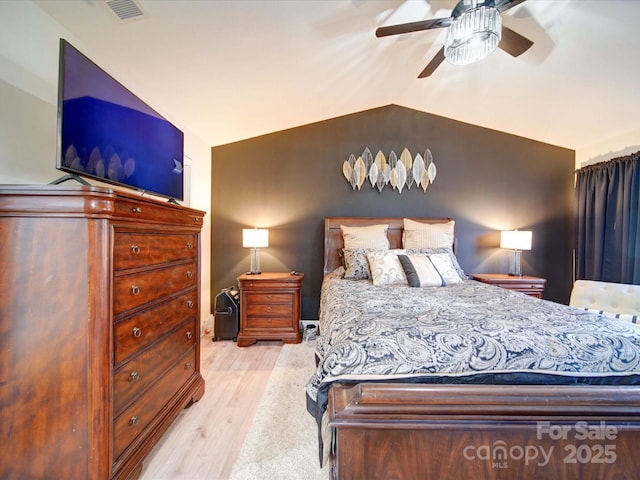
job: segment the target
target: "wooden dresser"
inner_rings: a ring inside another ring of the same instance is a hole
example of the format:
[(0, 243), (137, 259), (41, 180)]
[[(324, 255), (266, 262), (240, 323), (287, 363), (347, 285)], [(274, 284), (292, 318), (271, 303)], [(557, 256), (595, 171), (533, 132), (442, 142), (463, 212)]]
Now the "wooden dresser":
[(259, 340), (281, 340), (286, 343), (300, 343), (302, 338), (300, 327), (300, 292), (304, 275), (300, 273), (295, 274), (283, 273), (262, 273), (260, 274), (244, 274), (238, 277), (241, 298), (240, 315), (240, 330), (237, 340), (237, 344), (242, 347), (251, 345)]
[(200, 234), (204, 212), (106, 188), (78, 186), (30, 186), (0, 185), (0, 347), (0, 424), (3, 430), (0, 478), (42, 479), (47, 478), (83, 479), (134, 478), (140, 474), (142, 461), (182, 409), (204, 395), (204, 382), (199, 370), (200, 322), (199, 298), (200, 282)]

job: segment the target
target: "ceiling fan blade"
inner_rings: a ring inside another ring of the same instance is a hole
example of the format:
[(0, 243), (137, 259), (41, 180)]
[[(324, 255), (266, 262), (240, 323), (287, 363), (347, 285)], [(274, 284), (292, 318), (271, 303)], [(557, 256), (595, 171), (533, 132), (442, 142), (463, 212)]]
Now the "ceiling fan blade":
[(505, 51), (514, 57), (517, 57), (529, 49), (533, 45), (532, 41), (503, 25), (502, 30), (502, 37), (498, 47)]
[(496, 3), (496, 7), (501, 14), (505, 11), (522, 3), (527, 0), (497, 0)]
[(376, 31), (376, 37), (381, 37), (406, 33), (426, 30), (430, 29), (448, 27), (451, 23), (451, 17), (444, 18), (432, 19), (408, 23), (383, 27), (379, 27)]
[(424, 78), (430, 76), (436, 69), (445, 59), (444, 50), (443, 46), (434, 57), (424, 69), (418, 76), (418, 78)]

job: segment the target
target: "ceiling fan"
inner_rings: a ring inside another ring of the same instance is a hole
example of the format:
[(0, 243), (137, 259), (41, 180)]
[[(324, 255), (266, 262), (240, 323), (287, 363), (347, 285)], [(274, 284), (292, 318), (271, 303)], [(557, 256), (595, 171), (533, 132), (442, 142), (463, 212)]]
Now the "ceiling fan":
[(448, 28), (446, 43), (418, 76), (418, 78), (429, 77), (445, 59), (456, 64), (469, 64), (484, 58), (497, 47), (516, 57), (528, 50), (533, 44), (533, 42), (502, 24), (500, 14), (513, 7), (524, 2), (526, 0), (460, 0), (453, 10), (450, 17), (432, 19), (390, 26), (380, 27), (376, 30), (376, 36), (381, 37), (439, 28)]

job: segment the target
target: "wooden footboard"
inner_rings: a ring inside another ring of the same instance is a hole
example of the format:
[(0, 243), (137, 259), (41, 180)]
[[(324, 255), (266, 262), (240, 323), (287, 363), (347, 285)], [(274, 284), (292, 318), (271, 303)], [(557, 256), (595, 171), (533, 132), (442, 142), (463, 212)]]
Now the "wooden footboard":
[(640, 467), (640, 387), (622, 386), (502, 386), (480, 385), (432, 385), (364, 383), (353, 386), (334, 384), (329, 393), (329, 423), (335, 439), (331, 461), (331, 474), (334, 479), (402, 480), (423, 479), (581, 479), (638, 479)]

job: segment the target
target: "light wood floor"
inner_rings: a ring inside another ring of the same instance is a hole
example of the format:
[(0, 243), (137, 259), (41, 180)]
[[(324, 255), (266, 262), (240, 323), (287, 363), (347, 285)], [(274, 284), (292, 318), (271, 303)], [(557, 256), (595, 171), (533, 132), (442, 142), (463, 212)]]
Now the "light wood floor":
[(205, 381), (205, 393), (202, 399), (191, 407), (183, 411), (144, 462), (141, 480), (187, 480), (208, 479), (223, 480), (228, 478), (275, 363), (282, 347), (282, 342), (260, 342), (249, 347), (239, 347), (232, 341), (212, 342), (210, 337), (203, 337), (201, 349), (201, 371)]

